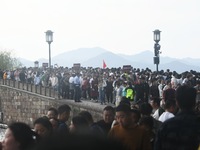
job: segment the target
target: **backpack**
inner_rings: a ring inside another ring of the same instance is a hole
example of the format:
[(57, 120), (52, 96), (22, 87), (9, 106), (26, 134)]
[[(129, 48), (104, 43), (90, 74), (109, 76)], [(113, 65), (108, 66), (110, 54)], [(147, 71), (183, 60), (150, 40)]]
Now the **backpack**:
[(130, 100), (131, 101), (133, 101), (134, 100), (135, 92), (132, 88), (127, 88), (126, 91), (126, 98)]

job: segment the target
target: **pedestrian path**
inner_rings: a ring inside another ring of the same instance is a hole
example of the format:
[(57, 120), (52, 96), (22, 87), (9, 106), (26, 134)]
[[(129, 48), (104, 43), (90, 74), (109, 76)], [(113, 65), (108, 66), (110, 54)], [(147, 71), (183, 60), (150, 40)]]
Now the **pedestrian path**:
[(94, 101), (90, 100), (81, 100), (81, 102), (75, 102), (74, 100), (68, 99), (60, 99), (62, 100), (58, 100), (62, 102), (67, 102), (68, 104), (75, 105), (79, 105), (79, 106), (84, 108), (88, 108), (88, 107), (94, 110), (96, 110), (103, 111), (103, 110), (106, 106), (110, 106), (115, 107), (115, 105), (110, 103), (104, 104), (106, 105), (101, 105), (101, 103), (99, 102)]

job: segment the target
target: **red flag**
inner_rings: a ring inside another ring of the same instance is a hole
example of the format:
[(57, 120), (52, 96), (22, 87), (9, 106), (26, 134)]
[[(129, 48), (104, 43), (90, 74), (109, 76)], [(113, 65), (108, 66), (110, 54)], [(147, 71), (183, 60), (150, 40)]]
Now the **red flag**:
[(104, 70), (107, 66), (104, 60), (103, 61), (103, 68)]

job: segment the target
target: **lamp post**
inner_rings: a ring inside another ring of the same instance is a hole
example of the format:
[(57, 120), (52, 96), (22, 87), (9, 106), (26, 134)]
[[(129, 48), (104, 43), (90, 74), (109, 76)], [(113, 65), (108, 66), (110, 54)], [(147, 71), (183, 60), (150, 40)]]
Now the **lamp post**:
[(37, 61), (34, 62), (34, 67), (37, 68), (39, 68), (39, 62)]
[(46, 41), (49, 45), (49, 67), (50, 71), (49, 69), (50, 73), (51, 75), (51, 45), (50, 47), (51, 43), (52, 41), (53, 43), (53, 32), (50, 30), (48, 30), (44, 33), (46, 33)]
[(160, 61), (159, 58), (160, 51), (159, 51), (161, 46), (159, 45), (160, 37), (160, 32), (162, 31), (157, 30), (153, 31), (154, 33), (154, 42), (155, 40), (154, 49), (154, 55), (155, 53), (154, 60), (154, 64), (156, 64), (156, 70), (158, 73), (158, 65)]

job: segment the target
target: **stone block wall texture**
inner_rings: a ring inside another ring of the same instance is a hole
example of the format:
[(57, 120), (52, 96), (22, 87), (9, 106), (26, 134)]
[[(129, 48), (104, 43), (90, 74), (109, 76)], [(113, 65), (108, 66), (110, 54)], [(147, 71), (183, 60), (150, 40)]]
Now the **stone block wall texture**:
[[(95, 121), (102, 119), (102, 115), (103, 109), (102, 107), (96, 107), (92, 106), (89, 104), (75, 103), (74, 101), (70, 100), (60, 100), (48, 97), (43, 96), (23, 90), (18, 89), (7, 86), (1, 85), (0, 88), (0, 111), (3, 113), (2, 118), (2, 123), (8, 124), (15, 121), (20, 122), (24, 122), (28, 124), (33, 128), (33, 124), (34, 120), (45, 115), (46, 115), (47, 111), (50, 107), (53, 107), (58, 108), (58, 106), (64, 104), (68, 104), (71, 108), (72, 109), (71, 113), (71, 117), (75, 116), (78, 113), (83, 110), (85, 110), (89, 111), (92, 115)], [(70, 123), (70, 118), (69, 121)]]

